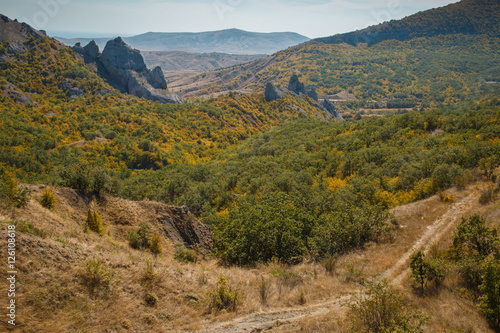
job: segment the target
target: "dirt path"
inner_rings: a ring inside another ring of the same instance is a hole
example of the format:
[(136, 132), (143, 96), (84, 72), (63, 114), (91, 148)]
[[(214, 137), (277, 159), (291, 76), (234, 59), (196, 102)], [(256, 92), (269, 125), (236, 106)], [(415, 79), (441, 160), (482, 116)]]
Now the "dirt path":
[[(259, 332), (268, 330), (280, 323), (280, 324), (293, 322), (304, 318), (308, 316), (317, 316), (340, 308), (342, 304), (350, 298), (352, 294), (348, 294), (325, 302), (301, 307), (265, 312), (258, 312), (239, 317), (229, 321), (223, 322), (215, 323), (201, 332), (205, 333), (244, 332)], [(445, 234), (449, 233), (451, 229), (460, 219), (465, 214), (471, 210), (478, 199), (478, 191), (475, 191), (463, 199), (455, 203), (438, 219), (432, 224), (428, 226), (424, 233), (402, 257), (389, 269), (380, 275), (380, 279), (385, 278), (394, 285), (399, 285), (410, 272), (408, 265), (410, 255), (414, 252), (423, 248), (426, 253), (432, 245), (439, 241)]]

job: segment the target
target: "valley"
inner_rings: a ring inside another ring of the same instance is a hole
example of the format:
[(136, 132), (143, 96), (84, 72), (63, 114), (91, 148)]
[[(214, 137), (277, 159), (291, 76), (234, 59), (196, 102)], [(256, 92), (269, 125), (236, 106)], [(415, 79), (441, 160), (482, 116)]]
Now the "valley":
[[(58, 40), (20, 21), (0, 15), (0, 215), (1, 249), (15, 243), (16, 263), (10, 263), (15, 279), (15, 322), (0, 321), (1, 330), (17, 332), (498, 332), (500, 328), (500, 113), (500, 7), (497, 0), (466, 0), (351, 32), (311, 40), (297, 33), (251, 33), (237, 28), (200, 33), (149, 33), (125, 38)], [(0, 279), (0, 290), (13, 289), (10, 280)]]

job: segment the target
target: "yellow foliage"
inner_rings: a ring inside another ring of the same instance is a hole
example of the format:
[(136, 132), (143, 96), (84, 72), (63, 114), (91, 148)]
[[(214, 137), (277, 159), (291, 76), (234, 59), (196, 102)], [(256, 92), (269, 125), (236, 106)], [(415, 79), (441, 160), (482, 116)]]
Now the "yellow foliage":
[(101, 215), (97, 212), (98, 205), (95, 199), (91, 202), (87, 214), (87, 225), (86, 225), (90, 230), (95, 232), (99, 234), (100, 236), (104, 235), (105, 229), (102, 223), (102, 219)]
[(327, 184), (328, 189), (333, 190), (331, 191), (336, 191), (341, 189), (347, 185), (347, 181), (336, 177), (331, 178), (329, 177), (327, 178), (328, 186)]
[(399, 201), (396, 195), (387, 191), (383, 190), (380, 190), (376, 193), (375, 197), (389, 207), (394, 207), (398, 205), (399, 205)]
[(415, 195), (414, 191), (408, 191), (410, 192), (403, 191), (402, 192), (398, 192), (399, 200), (400, 204), (405, 204), (410, 203), (414, 201)]
[(425, 198), (426, 197), (435, 193), (434, 190), (434, 183), (432, 179), (426, 178), (421, 180), (415, 185), (414, 190), (415, 199)]

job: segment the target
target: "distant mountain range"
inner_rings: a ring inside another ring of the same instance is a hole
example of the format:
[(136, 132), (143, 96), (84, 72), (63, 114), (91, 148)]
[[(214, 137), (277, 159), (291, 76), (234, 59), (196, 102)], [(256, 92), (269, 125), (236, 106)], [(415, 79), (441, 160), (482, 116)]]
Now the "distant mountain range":
[(199, 71), (205, 71), (228, 67), (246, 63), (266, 57), (266, 55), (239, 55), (220, 53), (193, 53), (181, 51), (152, 51), (154, 52), (143, 51), (141, 53), (148, 68), (152, 68), (159, 66), (166, 72)]
[(319, 96), (333, 96), (342, 91), (349, 91), (360, 99), (382, 101), (382, 105), (402, 100), (409, 101), (398, 105), (412, 108), (416, 103), (449, 102), (458, 95), (460, 99), (471, 98), (496, 88), (496, 82), (500, 82), (500, 0), (464, 0), (447, 6), (418, 13), (400, 20), (387, 22), (361, 30), (312, 40), (244, 65), (216, 71), (183, 76), (177, 81), (174, 77), (168, 81), (171, 87), (182, 87), (182, 96), (210, 95), (233, 90), (264, 90), (268, 81), (286, 86), (290, 76), (296, 73), (305, 84), (316, 88)]
[[(219, 31), (195, 33), (168, 33), (152, 32), (130, 37), (124, 37), (123, 40), (132, 47), (144, 51), (182, 51), (200, 53), (211, 53), (216, 52), (220, 53), (253, 55), (256, 54), (272, 54), (276, 52), (287, 48), (310, 40), (309, 38), (299, 34), (290, 32), (264, 33), (259, 33), (251, 32), (235, 29), (228, 29)], [(59, 37), (53, 37), (66, 45), (72, 46), (79, 42), (83, 45), (88, 44), (91, 40), (95, 40), (100, 49), (103, 49), (107, 41), (114, 38), (76, 38), (70, 39)]]

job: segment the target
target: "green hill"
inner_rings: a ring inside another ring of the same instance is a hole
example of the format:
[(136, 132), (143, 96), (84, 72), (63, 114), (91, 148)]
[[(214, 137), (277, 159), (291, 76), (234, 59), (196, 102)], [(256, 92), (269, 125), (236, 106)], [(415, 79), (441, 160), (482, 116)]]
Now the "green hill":
[(467, 35), (477, 35), (486, 34), (492, 37), (500, 37), (500, 2), (496, 0), (464, 0), (441, 8), (433, 9), (415, 14), (400, 20), (395, 20), (387, 22), (361, 30), (329, 37), (316, 39), (312, 42), (335, 44), (345, 43), (353, 45), (364, 43), (371, 45), (387, 40), (393, 39), (403, 41), (421, 37), (432, 37), (440, 35), (462, 34)]
[[(160, 104), (113, 91), (109, 85), (81, 61), (71, 49), (43, 35), (24, 36), (15, 41), (16, 45), (23, 48), (23, 52), (13, 52), (14, 41), (4, 40), (0, 45), (0, 97), (1, 106), (0, 121), (0, 161), (17, 172), (22, 179), (32, 178), (56, 177), (62, 168), (81, 163), (103, 166), (117, 174), (128, 175), (132, 170), (157, 169), (172, 163), (197, 163), (209, 160), (225, 149), (234, 145), (255, 134), (271, 128), (288, 119), (313, 116), (322, 113), (308, 101), (288, 95), (284, 99), (271, 103), (265, 101), (263, 94), (242, 95), (234, 94), (203, 102), (196, 102), (183, 105)], [(14, 26), (24, 26), (8, 20)]]
[[(500, 79), (500, 5), (498, 1), (482, 0), (466, 0), (448, 6), (419, 13), (398, 21), (393, 21), (360, 31), (313, 40), (277, 53), (267, 58), (243, 65), (192, 76), (193, 85), (184, 90), (189, 95), (204, 94), (233, 89), (246, 89), (263, 90), (267, 81), (276, 81), (284, 86), (292, 73), (300, 73), (301, 81), (316, 88), (320, 95), (330, 96), (345, 90), (353, 93), (363, 102), (356, 106), (391, 108), (405, 107), (434, 107), (443, 103), (448, 104), (463, 100), (473, 100), (498, 91)], [(183, 78), (183, 82), (190, 81)]]

